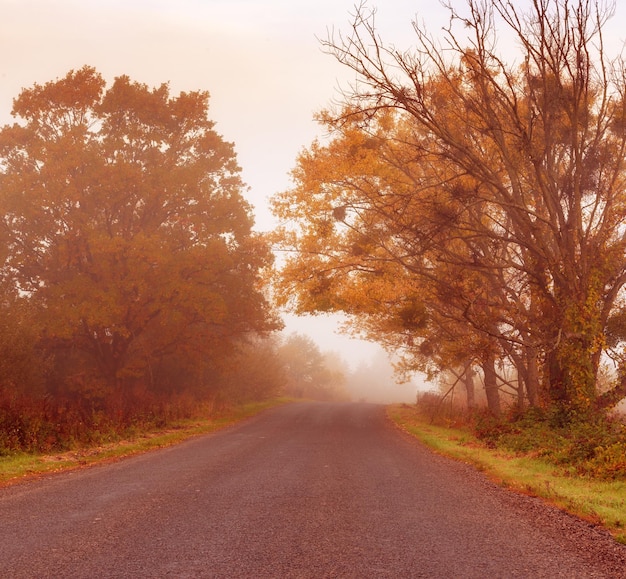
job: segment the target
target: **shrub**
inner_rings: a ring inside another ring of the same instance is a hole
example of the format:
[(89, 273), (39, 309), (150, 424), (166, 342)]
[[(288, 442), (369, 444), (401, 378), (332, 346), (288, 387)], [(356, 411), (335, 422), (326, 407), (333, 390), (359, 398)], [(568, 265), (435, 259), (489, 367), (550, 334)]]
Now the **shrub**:
[(524, 414), (515, 416), (508, 420), (499, 419), (487, 414), (479, 414), (475, 416), (473, 428), (475, 435), (489, 447), (540, 457), (558, 466), (568, 467), (567, 471), (581, 475), (612, 479), (619, 478), (626, 478), (626, 434), (624, 426), (621, 422), (601, 416), (586, 421), (572, 422), (566, 426), (557, 426), (550, 413), (534, 409)]
[(621, 441), (605, 446), (596, 447), (593, 458), (580, 464), (578, 469), (581, 474), (583, 474), (605, 479), (618, 479), (622, 478), (626, 479), (626, 441)]
[(458, 425), (461, 424), (467, 424), (467, 412), (461, 407), (448, 401), (444, 395), (434, 391), (428, 391), (424, 392), (418, 392), (416, 399), (416, 410), (423, 416), (427, 417), (431, 423), (440, 423), (448, 426), (452, 424)]
[(497, 418), (487, 411), (481, 411), (475, 413), (472, 418), (472, 427), (474, 434), (490, 448), (495, 448), (501, 446), (504, 439), (514, 431), (513, 424), (508, 421)]

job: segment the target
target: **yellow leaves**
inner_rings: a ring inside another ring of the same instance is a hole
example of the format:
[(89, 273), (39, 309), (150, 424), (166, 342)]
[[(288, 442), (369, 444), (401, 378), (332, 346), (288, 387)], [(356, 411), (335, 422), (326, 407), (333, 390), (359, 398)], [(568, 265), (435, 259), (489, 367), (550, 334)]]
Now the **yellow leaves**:
[[(447, 47), (442, 51), (425, 29), (416, 25), (416, 49), (404, 52), (382, 43), (368, 10), (356, 10), (351, 34), (323, 44), (328, 51), (357, 74), (357, 80), (341, 111), (320, 113), (319, 118), (331, 135), (326, 143), (316, 142), (299, 157), (292, 189), (277, 197), (275, 212), (283, 220), (282, 241), (293, 256), (282, 270), (281, 288), (298, 307), (315, 309), (322, 300), (308, 298), (309, 288), (325, 298), (324, 305), (349, 312), (373, 334), (397, 336), (404, 326), (419, 334), (429, 320), (428, 349), (443, 360), (480, 358), (490, 368), (496, 355), (536, 383), (537, 366), (548, 360), (540, 371), (558, 392), (569, 374), (573, 388), (562, 395), (588, 404), (604, 345), (605, 320), (623, 294), (626, 277), (624, 231), (626, 212), (624, 79), (608, 79), (609, 61), (598, 40), (607, 11), (586, 1), (573, 5), (561, 0), (519, 9), (511, 2), (497, 3), (503, 29), (519, 41), (520, 59), (511, 64), (499, 53), (491, 5), (474, 6), (465, 22), (474, 36), (469, 49), (452, 27), (447, 32)], [(561, 369), (552, 366), (557, 341), (565, 354)], [(397, 292), (392, 275), (406, 283), (403, 296)], [(574, 382), (589, 391), (583, 397)]]
[[(467, 225), (468, 214), (466, 207), (476, 203), (478, 186), (474, 178), (456, 175), (449, 164), (429, 153), (427, 140), (422, 138), (408, 117), (383, 111), (379, 117), (370, 118), (367, 125), (357, 119), (332, 126), (335, 138), (325, 145), (316, 143), (300, 156), (292, 189), (277, 196), (274, 206), (285, 225), (275, 236), (279, 246), (290, 252), (280, 271), (276, 285), (279, 298), (299, 312), (342, 311), (352, 315), (353, 325), (370, 338), (421, 356), (419, 346), (425, 338), (437, 345), (435, 355), (440, 355), (468, 325), (460, 313), (465, 304), (464, 287), (480, 287), (480, 276), (463, 275), (453, 263), (459, 259), (454, 251), (467, 254), (467, 246), (474, 233)], [(470, 341), (464, 340), (463, 347), (468, 349)]]
[[(390, 213), (404, 213), (407, 220), (411, 219), (401, 195), (414, 185), (404, 171), (387, 160), (398, 157), (400, 145), (363, 131), (356, 122), (337, 128), (338, 137), (323, 147), (318, 141), (300, 155), (297, 169), (293, 172), (296, 187), (273, 198), (273, 210), (284, 223), (274, 236), (275, 245), (292, 255), (285, 262), (277, 288), (284, 302), (297, 302), (300, 311), (366, 308), (367, 296), (374, 296), (383, 272), (390, 267), (389, 247), (395, 243), (385, 225)], [(399, 121), (391, 114), (381, 119), (379, 131), (389, 131)], [(392, 182), (394, 187), (393, 192), (389, 187)]]

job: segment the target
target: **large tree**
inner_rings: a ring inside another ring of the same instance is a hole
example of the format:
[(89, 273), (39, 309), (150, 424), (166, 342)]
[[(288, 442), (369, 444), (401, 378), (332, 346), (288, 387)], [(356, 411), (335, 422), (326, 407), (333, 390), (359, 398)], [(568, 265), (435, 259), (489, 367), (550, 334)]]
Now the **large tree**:
[[(364, 128), (360, 117), (352, 116), (338, 125), (325, 117), (334, 138), (328, 145), (316, 143), (299, 157), (294, 176), (297, 186), (273, 199), (274, 212), (287, 224), (277, 231), (278, 242), (294, 251), (284, 264), (277, 295), (300, 311), (341, 310), (352, 315), (355, 327), (369, 338), (381, 343), (396, 354), (404, 353), (404, 367), (433, 375), (450, 366), (464, 366), (470, 361), (490, 370), (499, 351), (492, 318), (497, 309), (502, 310), (502, 302), (486, 285), (497, 286), (497, 281), (484, 276), (484, 268), (467, 266), (468, 253), (476, 254), (473, 220), (480, 219), (480, 212), (472, 211), (461, 220), (464, 204), (457, 199), (461, 184), (456, 182), (452, 191), (426, 186), (432, 178), (424, 168), (433, 164), (427, 155), (416, 156), (412, 143), (412, 124), (388, 114)], [(498, 388), (487, 380), (491, 410), (499, 414)]]
[[(441, 44), (420, 23), (414, 21), (415, 47), (405, 52), (384, 43), (377, 33), (374, 16), (363, 3), (357, 10), (349, 35), (328, 38), (324, 48), (356, 73), (357, 82), (346, 93), (343, 109), (324, 118), (345, 143), (346, 127), (357, 127), (362, 135), (352, 151), (382, 161), (387, 171), (346, 185), (353, 199), (342, 205), (340, 196), (322, 206), (315, 194), (309, 203), (308, 225), (291, 240), (302, 256), (310, 250), (302, 243), (316, 227), (324, 234), (332, 204), (339, 202), (342, 221), (363, 233), (363, 240), (343, 262), (348, 265), (357, 253), (385, 255), (428, 290), (423, 301), (448, 317), (455, 310), (480, 339), (483, 359), (493, 376), (493, 356), (508, 357), (519, 365), (520, 375), (534, 393), (537, 380), (542, 376), (545, 395), (571, 418), (610, 406), (626, 395), (625, 371), (607, 392), (598, 392), (596, 381), (608, 319), (621, 305), (626, 274), (626, 240), (623, 223), (626, 218), (625, 146), (626, 88), (620, 63), (608, 60), (601, 31), (612, 10), (598, 0), (531, 0), (522, 9), (507, 0), (468, 1), (463, 12), (450, 8), (450, 25)], [(311, 257), (300, 260), (300, 274), (330, 294), (329, 268), (314, 266)], [(300, 159), (299, 170), (314, 177), (313, 165), (332, 148), (333, 143)], [(385, 138), (384, 119), (398, 117), (407, 125), (400, 131), (393, 126)], [(368, 175), (361, 164), (345, 165), (346, 175)], [(327, 302), (325, 306), (357, 311), (346, 302)], [(295, 280), (297, 258), (287, 267)], [(341, 181), (326, 182), (323, 189), (342, 186)], [(288, 208), (288, 195), (280, 201), (279, 211)], [(308, 296), (301, 300), (301, 307), (309, 307)], [(295, 172), (297, 185), (305, 183)], [(295, 187), (295, 200), (303, 192)], [(352, 212), (358, 222), (345, 217)]]
[(39, 318), (42, 346), (55, 355), (59, 381), (83, 388), (99, 386), (106, 391), (132, 383), (155, 384), (158, 364), (176, 364), (197, 369), (226, 355), (230, 345), (250, 333), (269, 331), (277, 325), (260, 286), (260, 271), (272, 262), (266, 242), (252, 232), (252, 211), (242, 196), (244, 189), (233, 146), (223, 140), (208, 117), (208, 93), (192, 92), (171, 96), (167, 83), (153, 89), (121, 76), (109, 88), (96, 70), (87, 66), (58, 80), (23, 90), (14, 102), (13, 113), (20, 121), (0, 130), (0, 225), (8, 250), (1, 267), (2, 283), (13, 287)]

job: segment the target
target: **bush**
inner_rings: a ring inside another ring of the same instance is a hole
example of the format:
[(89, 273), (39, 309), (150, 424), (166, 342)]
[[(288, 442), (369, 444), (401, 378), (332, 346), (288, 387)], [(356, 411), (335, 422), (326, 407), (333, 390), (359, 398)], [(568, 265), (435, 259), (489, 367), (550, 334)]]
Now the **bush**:
[(597, 478), (610, 479), (626, 479), (626, 441), (621, 441), (605, 446), (596, 447), (593, 458), (582, 463), (578, 469), (581, 474), (589, 475)]
[(421, 415), (427, 417), (431, 423), (440, 423), (448, 426), (452, 425), (467, 424), (467, 413), (465, 409), (455, 404), (451, 404), (442, 394), (434, 391), (427, 391), (425, 392), (418, 392), (416, 399), (416, 408)]
[(550, 413), (533, 409), (522, 415), (515, 416), (508, 420), (497, 419), (487, 414), (479, 414), (475, 416), (473, 427), (474, 434), (489, 447), (542, 458), (557, 466), (567, 467), (568, 471), (580, 475), (611, 479), (626, 478), (626, 432), (621, 422), (600, 416), (585, 422), (573, 422), (566, 426), (557, 426)]
[(502, 441), (515, 431), (513, 424), (508, 421), (497, 418), (487, 411), (481, 411), (475, 413), (472, 418), (472, 427), (474, 434), (490, 448), (494, 448), (502, 446)]
[(102, 408), (96, 408), (87, 400), (79, 397), (63, 398), (17, 396), (0, 390), (0, 456), (17, 451), (39, 453), (68, 450), (78, 446), (95, 445), (119, 440), (137, 433), (166, 427), (173, 422), (199, 415), (209, 410), (209, 400), (201, 400), (186, 393), (164, 397), (133, 395), (107, 400)]

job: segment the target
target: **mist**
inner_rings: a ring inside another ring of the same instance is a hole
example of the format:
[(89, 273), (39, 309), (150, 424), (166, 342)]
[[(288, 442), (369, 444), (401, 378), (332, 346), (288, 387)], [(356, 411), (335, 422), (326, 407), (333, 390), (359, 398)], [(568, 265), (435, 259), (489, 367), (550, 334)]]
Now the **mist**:
[(347, 393), (352, 400), (382, 404), (403, 403), (415, 403), (417, 391), (427, 391), (428, 387), (422, 379), (415, 377), (409, 382), (399, 383), (392, 364), (385, 352), (381, 350), (370, 359), (362, 362), (354, 370), (347, 374), (345, 388)]

